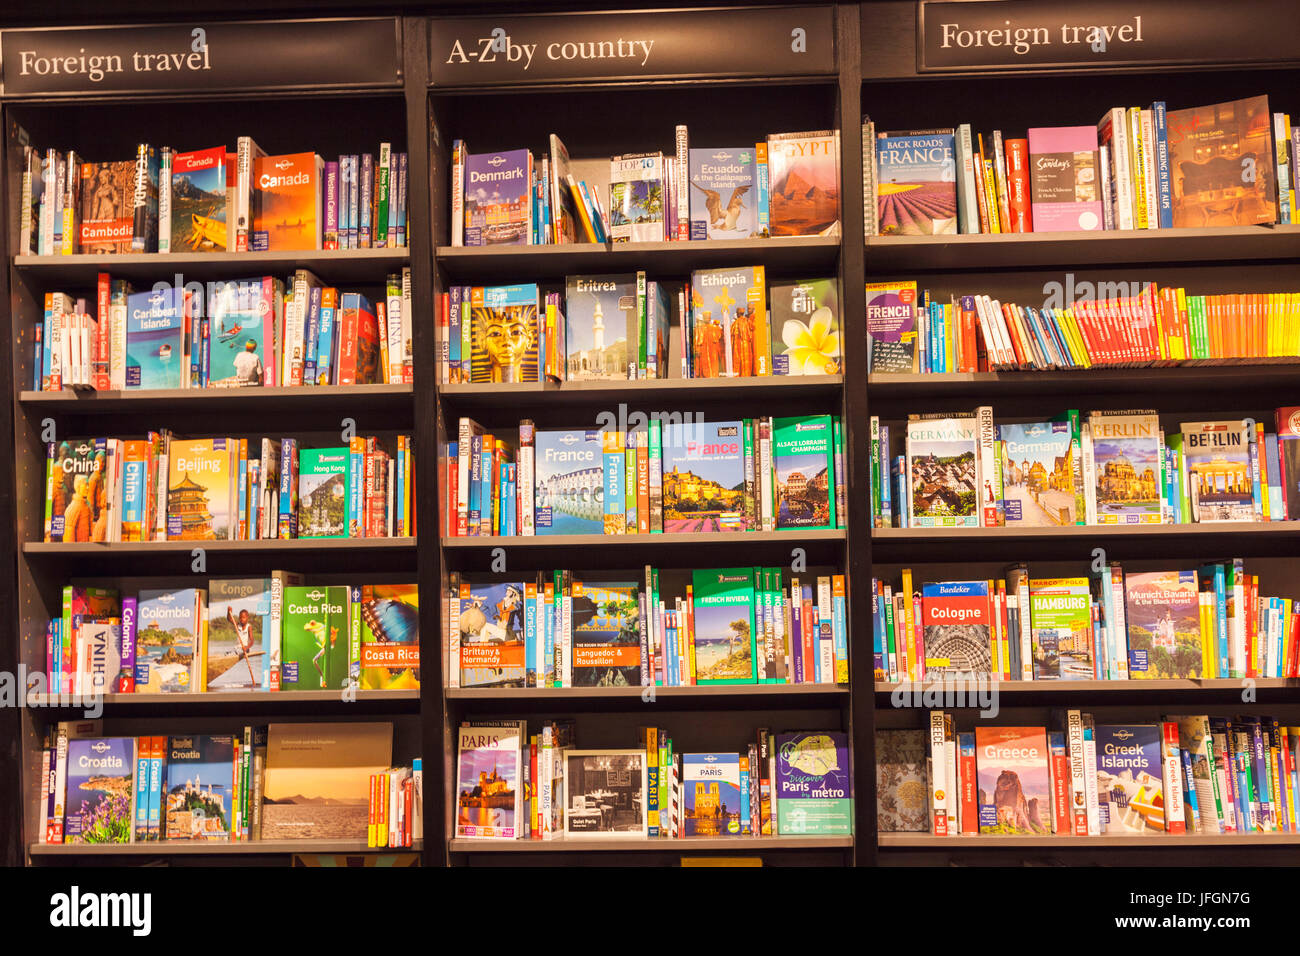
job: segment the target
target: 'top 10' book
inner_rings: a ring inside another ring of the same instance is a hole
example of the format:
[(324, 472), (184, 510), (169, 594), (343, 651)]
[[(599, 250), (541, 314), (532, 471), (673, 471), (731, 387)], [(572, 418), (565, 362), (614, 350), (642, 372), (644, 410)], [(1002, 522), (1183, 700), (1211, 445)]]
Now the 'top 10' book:
[(459, 594), (460, 662), (460, 687), (523, 687), (526, 679), (526, 651), (524, 639), (524, 585), (518, 581), (472, 584), (467, 578), (461, 577)]
[(567, 380), (627, 380), (631, 343), (638, 342), (638, 303), (636, 274), (625, 275), (572, 276), (566, 277), (565, 316), (567, 351)]
[(533, 284), (493, 287), (474, 287), (471, 292), (471, 381), (477, 383), (539, 382), (539, 363), (538, 286)]
[(849, 763), (847, 735), (841, 732), (819, 731), (776, 735), (776, 779), (777, 831), (779, 835), (846, 835), (852, 833), (853, 787)]
[(836, 527), (835, 500), (833, 481), (834, 450), (832, 421), (829, 414), (775, 419), (773, 425), (773, 458), (776, 481), (777, 507), (776, 528), (830, 529)]
[(345, 688), (353, 676), (350, 662), (349, 589), (345, 586), (312, 586), (286, 586), (284, 593), (280, 687), (284, 690), (335, 690)]
[(840, 331), (837, 281), (833, 278), (771, 283), (769, 291), (772, 327), (775, 333), (772, 337), (771, 367), (773, 374), (782, 376), (821, 375), (839, 374), (841, 369)]
[(572, 587), (572, 659), (573, 687), (640, 686), (641, 675), (638, 585), (634, 582), (595, 583), (574, 581)]
[(125, 384), (127, 388), (154, 389), (176, 389), (188, 386), (189, 366), (185, 289), (172, 287), (161, 291), (142, 292), (129, 295), (127, 301)]
[(663, 471), (662, 475), (664, 531), (668, 533), (735, 531), (747, 530), (748, 524), (744, 509), (745, 473), (744, 423), (739, 421), (712, 423), (665, 423), (663, 431)]
[(876, 149), (878, 169), (878, 208), (881, 235), (918, 235), (953, 234), (957, 232), (957, 196), (954, 130), (950, 128), (908, 132), (883, 132), (878, 134)]
[(696, 570), (693, 574), (695, 628), (693, 641), (697, 681), (700, 685), (756, 683), (756, 641), (754, 625), (753, 588), (755, 569), (743, 568)]
[(531, 207), (532, 157), (528, 150), (521, 149), (497, 153), (468, 155), (466, 160), (464, 194), (464, 246), (511, 245), (528, 245), (531, 229)]
[(600, 432), (593, 430), (550, 431), (538, 430), (535, 437), (535, 531), (539, 535), (578, 534), (602, 534), (604, 522), (603, 485), (603, 446)]
[(64, 842), (78, 844), (130, 843), (134, 805), (133, 789), (135, 737), (114, 737), (109, 738), (71, 739), (67, 743), (66, 804), (64, 822)]
[(1046, 733), (1043, 727), (977, 727), (975, 732), (977, 796), (979, 828), (980, 834), (1047, 835), (1051, 834), (1053, 809)]

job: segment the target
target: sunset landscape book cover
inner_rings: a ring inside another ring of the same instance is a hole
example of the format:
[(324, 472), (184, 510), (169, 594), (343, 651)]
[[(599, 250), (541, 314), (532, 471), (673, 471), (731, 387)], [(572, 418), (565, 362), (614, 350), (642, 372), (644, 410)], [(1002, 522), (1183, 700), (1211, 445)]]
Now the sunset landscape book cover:
[(254, 179), (261, 199), (260, 208), (254, 220), (251, 248), (256, 251), (310, 250), (320, 248), (323, 218), (321, 203), (322, 158), (314, 153), (278, 155), (254, 159)]

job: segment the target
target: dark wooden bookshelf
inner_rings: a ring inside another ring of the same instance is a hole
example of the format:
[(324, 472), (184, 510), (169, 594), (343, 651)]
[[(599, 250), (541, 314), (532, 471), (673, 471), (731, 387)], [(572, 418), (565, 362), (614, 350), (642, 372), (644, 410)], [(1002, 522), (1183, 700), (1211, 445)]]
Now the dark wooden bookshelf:
[[(170, 714), (189, 711), (243, 713), (252, 710), (299, 712), (342, 713), (379, 708), (396, 711), (418, 710), (419, 690), (358, 690), (353, 698), (345, 698), (342, 691), (266, 691), (174, 693), (105, 693), (100, 699), (105, 711), (158, 711)], [(29, 699), (28, 706), (68, 712), (78, 712), (85, 709), (85, 702), (68, 695), (40, 694)]]
[(628, 381), (567, 381), (560, 383), (505, 383), (495, 384), (453, 383), (440, 386), (441, 400), (445, 406), (466, 411), (495, 408), (506, 402), (535, 402), (557, 407), (603, 409), (611, 403), (659, 408), (666, 404), (678, 409), (688, 406), (724, 404), (730, 402), (750, 403), (765, 398), (779, 397), (781, 401), (808, 399), (827, 401), (836, 399), (843, 386), (843, 377), (839, 375), (817, 375), (695, 379), (669, 378)]
[(422, 852), (422, 840), (413, 847), (406, 848), (368, 847), (364, 841), (345, 840), (248, 840), (230, 842), (168, 841), (116, 844), (32, 844), (27, 848), (31, 856), (55, 865), (62, 861), (80, 858), (120, 858), (195, 856), (248, 856), (310, 854), (351, 854), (362, 853), (385, 854)]
[(493, 840), (460, 838), (451, 840), (450, 849), (453, 853), (477, 854), (592, 853), (668, 853), (683, 855), (704, 851), (733, 851), (749, 853), (768, 851), (849, 849), (853, 846), (853, 837), (820, 836), (800, 837), (781, 836), (761, 837), (739, 836), (735, 837), (694, 837), (647, 839), (583, 838), (563, 838), (551, 840)]
[(114, 415), (126, 413), (143, 416), (180, 409), (185, 413), (210, 412), (264, 416), (305, 411), (319, 413), (338, 411), (396, 414), (408, 413), (414, 388), (411, 384), (372, 384), (374, 385), (232, 388), (109, 390), (105, 391), (64, 389), (59, 391), (21, 390), (17, 400), (23, 405), (56, 414), (93, 415)]
[(108, 272), (112, 277), (141, 282), (173, 281), (176, 273), (183, 274), (185, 280), (232, 279), (263, 274), (284, 277), (299, 269), (308, 269), (324, 281), (373, 283), (381, 282), (388, 271), (398, 271), (411, 262), (408, 248), (371, 248), (365, 249), (252, 252), (84, 254), (43, 256), (15, 256), (13, 268), (51, 287), (94, 284), (97, 272)]

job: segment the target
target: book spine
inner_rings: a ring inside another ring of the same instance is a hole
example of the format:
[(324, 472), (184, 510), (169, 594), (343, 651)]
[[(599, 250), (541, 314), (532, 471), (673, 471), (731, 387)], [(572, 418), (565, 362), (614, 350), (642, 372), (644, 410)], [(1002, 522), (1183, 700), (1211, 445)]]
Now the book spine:
[(172, 194), (171, 184), (174, 150), (164, 146), (161, 151), (158, 184), (158, 253), (163, 254), (171, 252), (171, 236)]
[(324, 165), (323, 200), (324, 210), (324, 220), (322, 246), (323, 250), (337, 250), (339, 246), (339, 227), (340, 165), (338, 161), (327, 161)]
[(1166, 102), (1157, 100), (1151, 107), (1153, 125), (1155, 170), (1158, 183), (1158, 219), (1160, 228), (1173, 228), (1172, 181), (1169, 151)]
[(1085, 775), (1084, 730), (1081, 712), (1077, 710), (1069, 710), (1067, 714), (1067, 739), (1070, 768), (1070, 802), (1073, 813), (1073, 833), (1077, 836), (1089, 836), (1088, 806)]
[(358, 165), (358, 197), (357, 248), (372, 248), (373, 231), (375, 183), (375, 163), (374, 154), (366, 153), (360, 155)]
[(688, 184), (689, 180), (689, 138), (687, 125), (678, 125), (675, 130), (676, 166), (676, 180), (677, 185), (676, 208), (677, 228), (676, 239), (680, 241), (690, 240), (690, 218)]
[(946, 775), (947, 761), (945, 750), (945, 716), (942, 711), (931, 711), (930, 716), (929, 734), (931, 769), (931, 829), (936, 838), (949, 836), (947, 809), (948, 789), (950, 785)]

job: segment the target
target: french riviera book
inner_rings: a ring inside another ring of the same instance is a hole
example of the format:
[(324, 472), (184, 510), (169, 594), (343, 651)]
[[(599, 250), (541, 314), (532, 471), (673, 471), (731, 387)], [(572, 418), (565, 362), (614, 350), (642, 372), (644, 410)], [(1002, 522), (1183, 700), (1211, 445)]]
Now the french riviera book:
[(349, 645), (349, 589), (345, 586), (285, 586), (280, 662), (280, 686), (283, 691), (304, 690), (339, 690), (347, 686), (351, 675)]
[(1031, 207), (1034, 230), (1040, 232), (1054, 231), (1097, 230), (1102, 229), (1102, 210), (1097, 161), (1098, 140), (1096, 126), (1030, 128), (1027, 132), (1030, 166)]
[(133, 232), (133, 197), (136, 167), (135, 160), (81, 163), (80, 172), (80, 207), (79, 248), (83, 254), (109, 254), (130, 252)]
[(665, 533), (739, 531), (748, 530), (752, 522), (745, 512), (744, 422), (739, 421), (711, 423), (665, 423), (663, 430), (663, 465), (662, 484), (664, 529)]
[[(1277, 198), (1274, 178), (1266, 172), (1272, 165), (1271, 115), (1266, 95), (1195, 108), (1166, 112), (1170, 174), (1176, 186), (1172, 194), (1174, 228), (1269, 224), (1277, 221)], [(1249, 168), (1258, 171), (1254, 177), (1243, 175)]]
[(460, 687), (523, 687), (526, 679), (526, 651), (524, 639), (524, 586), (522, 582), (472, 582), (465, 576), (461, 576), (459, 593)]
[(975, 730), (979, 834), (1050, 835), (1052, 828), (1052, 791), (1049, 776), (1049, 760), (1046, 731), (1041, 727), (993, 727), (977, 726)]
[(973, 414), (928, 417), (908, 421), (905, 441), (907, 478), (910, 496), (909, 521), (911, 527), (976, 527), (980, 526), (977, 459), (978, 454), (977, 417)]
[(1068, 422), (1039, 422), (1020, 424), (1001, 424), (996, 427), (1003, 449), (1003, 499), (1006, 524), (1026, 526), (1066, 526), (1075, 524), (1074, 463), (1072, 452), (1072, 430)]
[(471, 381), (476, 383), (503, 382), (539, 382), (539, 366), (538, 287), (535, 283), (494, 287), (473, 287), (471, 294)]
[(563, 749), (563, 818), (565, 838), (645, 838), (649, 836), (645, 797), (647, 785), (647, 752), (643, 749)]
[(778, 418), (773, 421), (772, 454), (776, 480), (775, 488), (777, 499), (776, 528), (832, 529), (836, 526), (834, 482), (834, 450), (832, 420), (828, 414), (787, 418)]
[(1203, 666), (1198, 579), (1195, 570), (1173, 571), (1127, 572), (1124, 577), (1125, 611), (1129, 653), (1129, 675), (1131, 679), (1182, 678), (1201, 678)]
[(896, 283), (866, 283), (866, 318), (870, 344), (869, 359), (871, 371), (877, 373), (910, 373), (915, 371), (917, 340), (916, 314), (917, 310), (917, 286), (915, 280)]
[(581, 582), (574, 580), (572, 588), (572, 672), (574, 687), (613, 687), (640, 686), (641, 680), (640, 637), (637, 582)]
[(464, 221), (464, 246), (511, 245), (528, 245), (531, 225), (531, 201), (532, 157), (528, 150), (519, 150), (467, 156), (465, 170)]
[(757, 230), (755, 187), (755, 150), (750, 147), (694, 148), (689, 149), (690, 215), (690, 240), (717, 239), (721, 240), (750, 238)]
[(420, 685), (418, 589), (415, 585), (375, 585), (364, 585), (361, 589), (360, 673), (361, 689), (391, 690), (418, 689)]
[(244, 579), (214, 579), (209, 582), (207, 634), (205, 645), (206, 665), (204, 690), (216, 692), (261, 690), (265, 668), (264, 631), (271, 626), (271, 578)]
[(172, 159), (171, 186), (171, 247), (173, 251), (200, 252), (227, 251), (227, 182), (226, 147), (220, 146), (208, 149), (175, 154)]
[(993, 626), (988, 582), (983, 581), (927, 582), (922, 585), (921, 619), (923, 627), (925, 662), (923, 678), (928, 679), (953, 679), (986, 680), (992, 673), (991, 637)]
[(202, 592), (196, 589), (169, 590), (143, 589), (138, 594), (135, 677), (136, 693), (184, 693), (193, 690), (193, 681), (203, 625), (202, 608), (203, 603)]
[(878, 134), (876, 145), (879, 227), (880, 234), (917, 235), (956, 234), (958, 217), (954, 130), (950, 128), (905, 132), (883, 132)]
[(312, 250), (321, 248), (323, 213), (321, 190), (323, 174), (323, 160), (313, 152), (260, 157), (254, 160), (254, 173), (260, 204), (253, 221), (250, 249), (256, 251)]
[(234, 793), (234, 738), (229, 735), (193, 734), (168, 738), (165, 762), (165, 836), (168, 841), (229, 841)]
[(63, 823), (63, 842), (75, 844), (131, 843), (133, 814), (136, 796), (133, 791), (136, 738), (128, 737), (92, 738), (75, 738), (67, 740), (65, 813)]
[(1090, 648), (1093, 634), (1091, 615), (1089, 582), (1087, 578), (1040, 578), (1030, 580), (1029, 591), (1034, 680), (1048, 680), (1093, 679), (1094, 671)]
[(1097, 765), (1097, 789), (1102, 833), (1159, 833), (1165, 830), (1161, 727), (1156, 724), (1114, 725), (1098, 724), (1094, 731)]
[(755, 663), (756, 657), (754, 625), (754, 570), (750, 567), (725, 569), (695, 570), (692, 575), (693, 583), (695, 628), (693, 637), (697, 680), (700, 685), (754, 683), (756, 679)]
[(567, 348), (566, 364), (567, 379), (571, 381), (594, 380), (627, 380), (632, 343), (638, 342), (638, 313), (637, 278), (635, 274), (593, 276), (570, 276), (566, 278), (565, 310), (564, 317)]
[(346, 516), (346, 504), (348, 500), (350, 451), (348, 447), (301, 449), (299, 455), (298, 536), (302, 538), (319, 537), (347, 537)]
[(582, 534), (602, 534), (604, 525), (603, 496), (603, 452), (601, 432), (593, 430), (552, 431), (538, 430), (535, 436), (535, 530), (537, 535)]
[(926, 731), (919, 729), (883, 729), (876, 731), (876, 771), (877, 825), (880, 832), (929, 832), (929, 784), (926, 770), (927, 752)]
[(763, 375), (771, 373), (767, 367), (769, 356), (766, 283), (764, 266), (698, 270), (691, 274), (692, 313), (694, 326), (691, 345), (694, 358), (694, 375), (698, 378)]
[(738, 836), (741, 832), (741, 783), (740, 758), (738, 754), (706, 753), (687, 753), (682, 755), (682, 829), (685, 836), (715, 837)]
[(769, 301), (773, 331), (771, 366), (773, 375), (789, 376), (839, 374), (841, 370), (841, 353), (838, 286), (835, 278), (772, 282), (769, 288)]
[(187, 336), (185, 289), (173, 287), (162, 291), (141, 292), (128, 295), (127, 303), (125, 384), (127, 388), (154, 389), (176, 389), (188, 386), (189, 354)]
[(231, 538), (232, 508), (232, 478), (237, 467), (237, 449), (233, 440), (224, 438), (173, 440), (170, 445), (167, 485), (167, 540), (218, 540)]
[(853, 793), (847, 734), (834, 731), (817, 731), (776, 735), (776, 767), (775, 794), (778, 814), (777, 831), (779, 835), (846, 835), (852, 833)]
[(1235, 521), (1254, 521), (1255, 515), (1251, 455), (1251, 446), (1255, 438), (1254, 422), (1239, 420), (1205, 422), (1185, 422), (1181, 425), (1192, 516), (1198, 522)]
[(768, 154), (770, 229), (771, 236), (833, 236), (839, 233), (840, 174), (839, 161), (839, 130), (768, 135), (766, 142)]
[(393, 725), (388, 722), (357, 722), (268, 724), (262, 819), (262, 840), (366, 840), (371, 775), (384, 772), (392, 766)]
[(527, 726), (525, 721), (488, 721), (461, 725), (457, 731), (456, 812), (455, 834), (459, 838), (514, 839), (519, 838), (525, 804), (523, 798), (524, 783), (521, 762), (522, 749), (527, 739)]

